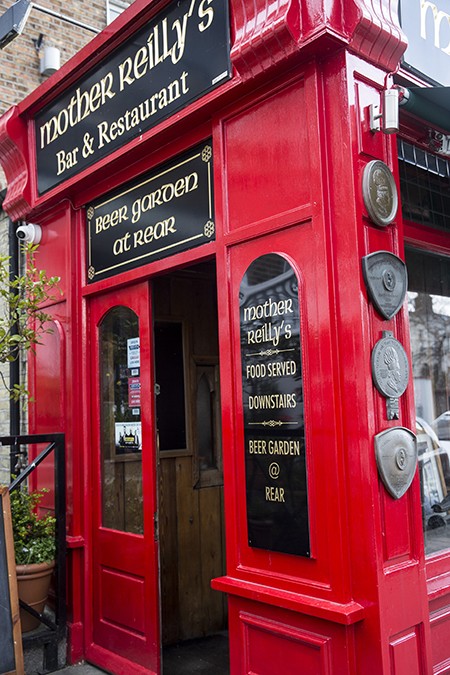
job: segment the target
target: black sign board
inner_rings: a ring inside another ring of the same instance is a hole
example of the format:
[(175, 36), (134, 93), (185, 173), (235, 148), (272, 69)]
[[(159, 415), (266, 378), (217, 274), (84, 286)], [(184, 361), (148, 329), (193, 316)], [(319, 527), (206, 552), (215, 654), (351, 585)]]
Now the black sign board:
[(400, 0), (399, 5), (401, 26), (408, 39), (408, 45), (404, 55), (404, 65), (434, 83), (450, 87), (450, 10), (448, 0)]
[(0, 486), (0, 674), (23, 673), (23, 660), (21, 632), (20, 625), (16, 575), (14, 557), (14, 547), (11, 520), (10, 503), (8, 489)]
[(224, 82), (231, 77), (228, 7), (226, 0), (179, 0), (173, 2), (110, 55), (107, 61), (97, 66), (82, 81), (35, 117), (38, 189), (41, 194), (101, 159)]
[(310, 556), (306, 469), (300, 324), (297, 277), (289, 263), (279, 255), (269, 254), (256, 259), (247, 270), (240, 287), (240, 318), (246, 471), (248, 538), (249, 546), (275, 551), (306, 556)]
[(215, 234), (213, 192), (213, 178), (212, 149), (209, 140), (166, 165), (132, 183), (121, 190), (87, 206), (87, 275), (90, 283), (214, 240)]

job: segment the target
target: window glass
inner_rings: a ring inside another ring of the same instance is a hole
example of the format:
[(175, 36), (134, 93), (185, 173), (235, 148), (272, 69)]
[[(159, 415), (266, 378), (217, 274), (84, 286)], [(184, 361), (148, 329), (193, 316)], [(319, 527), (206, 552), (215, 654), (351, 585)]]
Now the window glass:
[(416, 406), (419, 465), (421, 484), (423, 522), (426, 554), (431, 554), (450, 547), (450, 258), (410, 249), (406, 253), (409, 281), (408, 306), (411, 333), (412, 365)]
[(134, 0), (107, 0), (107, 23), (109, 24), (127, 8)]
[(185, 395), (183, 344), (183, 330), (181, 322), (156, 322), (154, 331), (157, 392), (156, 404), (157, 412), (157, 421), (159, 440), (159, 447), (161, 451), (186, 449), (187, 445), (186, 434)]
[(223, 484), (222, 465), (221, 431), (220, 426), (220, 390), (218, 361), (213, 357), (205, 358), (197, 357), (195, 365), (195, 394), (194, 398), (195, 414), (194, 449), (194, 486), (199, 487), (204, 487)]
[(450, 232), (450, 165), (449, 161), (399, 139), (398, 144), (399, 167), (401, 190), (402, 213), (404, 218), (431, 228)]
[[(214, 443), (213, 414), (214, 408), (212, 396), (214, 390), (211, 386), (211, 381), (206, 370), (201, 375), (198, 381), (196, 394), (198, 447), (198, 452), (201, 470), (217, 468), (214, 447)], [(211, 369), (213, 375), (215, 372)]]
[(135, 313), (127, 307), (116, 307), (109, 311), (100, 324), (99, 335), (100, 364), (101, 418), (102, 519), (102, 526), (109, 528), (139, 534), (143, 532), (142, 488), (142, 446), (140, 394), (140, 358), (139, 321)]

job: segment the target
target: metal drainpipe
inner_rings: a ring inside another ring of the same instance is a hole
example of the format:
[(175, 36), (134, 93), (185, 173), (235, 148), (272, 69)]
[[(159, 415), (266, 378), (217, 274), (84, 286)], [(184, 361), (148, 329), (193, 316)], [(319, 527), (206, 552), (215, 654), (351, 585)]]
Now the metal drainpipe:
[[(9, 243), (10, 265), (10, 281), (19, 275), (19, 242), (16, 236), (16, 227), (13, 221), (9, 218)], [(10, 436), (20, 436), (20, 401), (14, 401), (11, 397), (10, 402)], [(20, 359), (18, 358), (10, 362), (9, 375), (11, 388), (20, 384)], [(11, 446), (10, 467), (11, 474), (16, 473), (16, 466), (17, 456), (20, 449), (18, 445)]]

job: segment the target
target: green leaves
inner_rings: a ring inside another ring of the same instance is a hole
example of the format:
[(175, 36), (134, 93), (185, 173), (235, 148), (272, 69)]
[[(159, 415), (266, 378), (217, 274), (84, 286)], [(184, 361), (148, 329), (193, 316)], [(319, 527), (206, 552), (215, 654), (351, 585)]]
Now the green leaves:
[(11, 507), (16, 564), (33, 564), (52, 561), (55, 557), (55, 527), (56, 519), (50, 515), (39, 517), (36, 509), (47, 491), (46, 489), (29, 493), (27, 488), (20, 487), (11, 493)]
[[(46, 272), (37, 268), (35, 256), (39, 246), (29, 244), (22, 248), (26, 264), (25, 271), (11, 280), (10, 275), (10, 256), (0, 255), (0, 363), (6, 363), (16, 360), (22, 352), (32, 350), (39, 342), (41, 336), (52, 331), (46, 324), (51, 320), (51, 316), (45, 312), (45, 303), (54, 299), (54, 293), (60, 293), (58, 286), (60, 279), (55, 276), (49, 277)], [(22, 387), (16, 387), (11, 390), (2, 376), (3, 384), (8, 390), (12, 398), (16, 400), (28, 395), (27, 391)]]

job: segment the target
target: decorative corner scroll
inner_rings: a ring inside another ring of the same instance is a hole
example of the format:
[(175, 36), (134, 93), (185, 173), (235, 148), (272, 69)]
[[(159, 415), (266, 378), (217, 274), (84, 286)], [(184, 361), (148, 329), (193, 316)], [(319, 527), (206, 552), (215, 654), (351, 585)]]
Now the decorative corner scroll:
[(26, 138), (24, 123), (18, 116), (18, 110), (16, 106), (10, 109), (0, 117), (0, 162), (5, 173), (7, 184), (7, 193), (3, 203), (3, 209), (8, 213), (12, 220), (19, 220), (30, 211), (30, 205), (24, 195), (28, 184), (29, 172), (26, 158), (16, 143), (15, 138)]
[(267, 0), (254, 0), (253, 4), (240, 0), (231, 0), (234, 23), (234, 44), (231, 51), (231, 57), (233, 64), (243, 79), (254, 77), (306, 47), (310, 49), (314, 41), (321, 40), (322, 47), (326, 39), (337, 48), (343, 43), (371, 62), (391, 72), (395, 70), (406, 47), (406, 39), (401, 29), (398, 17), (397, 4), (394, 0), (336, 0), (326, 3), (319, 3), (315, 0), (281, 0), (274, 2)]
[(298, 43), (300, 36), (299, 0), (280, 0), (276, 3), (266, 0), (256, 0), (252, 3), (248, 3), (243, 0), (232, 0), (235, 38), (231, 52), (232, 63), (243, 78), (247, 79), (267, 70), (272, 66), (288, 57), (299, 49)]
[(357, 20), (352, 32), (350, 46), (359, 54), (379, 66), (391, 72), (396, 69), (407, 46), (407, 40), (401, 28), (398, 15), (398, 3), (393, 0), (354, 0), (356, 10)]

